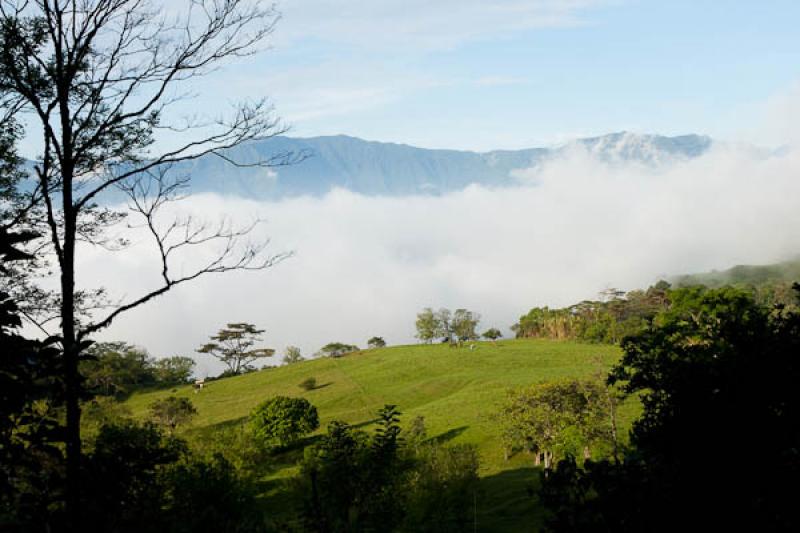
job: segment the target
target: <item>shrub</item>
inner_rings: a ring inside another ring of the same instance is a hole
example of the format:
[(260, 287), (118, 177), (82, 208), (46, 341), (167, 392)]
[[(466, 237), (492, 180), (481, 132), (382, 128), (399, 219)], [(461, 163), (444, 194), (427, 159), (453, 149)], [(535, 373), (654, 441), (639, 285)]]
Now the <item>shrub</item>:
[(316, 378), (312, 377), (309, 377), (302, 381), (299, 385), (303, 390), (309, 391), (315, 389), (317, 386), (317, 382)]
[(376, 336), (371, 338), (370, 338), (367, 343), (369, 348), (375, 349), (382, 348), (386, 346), (386, 344), (385, 340), (381, 337)]
[(179, 398), (174, 396), (171, 396), (164, 399), (158, 400), (150, 404), (151, 416), (157, 424), (167, 428), (171, 435), (178, 426), (189, 422), (197, 413), (197, 411), (189, 399), (184, 397)]
[(285, 447), (293, 443), (302, 436), (315, 430), (319, 427), (319, 423), (317, 409), (305, 399), (277, 396), (259, 404), (250, 416), (250, 427), (255, 437), (261, 442), (270, 446)]

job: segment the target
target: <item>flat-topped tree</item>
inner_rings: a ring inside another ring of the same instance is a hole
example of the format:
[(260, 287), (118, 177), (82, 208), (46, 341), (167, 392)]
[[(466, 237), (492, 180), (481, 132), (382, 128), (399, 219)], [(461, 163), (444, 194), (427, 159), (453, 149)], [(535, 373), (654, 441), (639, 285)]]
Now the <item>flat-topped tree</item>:
[(221, 329), (216, 335), (210, 337), (212, 341), (205, 344), (195, 351), (211, 355), (225, 364), (228, 368), (228, 373), (239, 374), (248, 369), (252, 363), (259, 359), (274, 356), (275, 349), (268, 348), (253, 348), (257, 342), (261, 341), (261, 334), (265, 331), (256, 328), (254, 324), (244, 323), (229, 323), (226, 328)]

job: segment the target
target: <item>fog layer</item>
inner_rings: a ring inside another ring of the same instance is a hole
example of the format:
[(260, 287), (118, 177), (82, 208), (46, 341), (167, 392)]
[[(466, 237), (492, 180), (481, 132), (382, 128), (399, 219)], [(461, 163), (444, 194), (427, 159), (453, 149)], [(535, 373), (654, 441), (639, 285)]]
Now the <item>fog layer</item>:
[[(259, 236), (271, 236), (273, 252), (294, 250), (295, 256), (268, 270), (211, 276), (182, 287), (119, 319), (102, 337), (125, 340), (146, 347), (153, 355), (194, 354), (194, 349), (226, 322), (247, 321), (266, 329), (265, 344), (281, 351), (287, 344), (299, 345), (307, 356), (331, 340), (364, 345), (372, 335), (382, 336), (391, 344), (413, 342), (415, 313), (424, 307), (465, 307), (482, 313), (482, 329), (494, 326), (504, 331), (532, 306), (560, 306), (593, 296), (610, 286), (626, 289), (644, 287), (665, 276), (731, 266), (735, 264), (772, 262), (800, 254), (800, 159), (795, 151), (768, 158), (724, 145), (695, 160), (675, 162), (657, 169), (628, 164), (600, 162), (580, 150), (536, 169), (518, 172), (519, 186), (494, 190), (474, 186), (442, 197), (366, 197), (338, 189), (321, 198), (298, 198), (270, 204), (212, 195), (194, 195), (181, 208), (213, 221), (223, 214), (246, 220), (258, 215), (270, 221), (258, 228)], [(148, 242), (138, 240), (128, 251), (110, 254), (87, 250), (79, 260), (84, 284), (103, 283), (116, 295), (133, 296), (158, 283), (158, 267)], [(199, 374), (214, 373), (220, 368), (199, 356)]]

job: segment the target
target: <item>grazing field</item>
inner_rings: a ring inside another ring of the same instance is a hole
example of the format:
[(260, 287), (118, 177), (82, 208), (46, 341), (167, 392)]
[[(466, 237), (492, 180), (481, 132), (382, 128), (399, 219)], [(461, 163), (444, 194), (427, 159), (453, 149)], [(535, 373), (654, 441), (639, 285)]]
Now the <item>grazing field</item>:
[[(481, 456), (482, 491), (476, 497), (478, 531), (533, 531), (538, 521), (537, 505), (529, 490), (539, 477), (529, 457), (522, 454), (505, 461), (492, 415), (503, 400), (507, 389), (558, 378), (587, 376), (606, 371), (619, 357), (618, 347), (543, 340), (507, 340), (496, 343), (477, 343), (474, 350), (438, 345), (398, 346), (360, 352), (338, 358), (317, 359), (210, 382), (198, 394), (189, 386), (174, 389), (137, 393), (129, 398), (127, 405), (138, 418), (147, 416), (148, 405), (156, 399), (172, 395), (189, 397), (198, 410), (198, 417), (181, 434), (190, 441), (204, 438), (215, 426), (220, 427), (244, 420), (258, 403), (274, 395), (303, 396), (319, 409), (322, 433), (329, 421), (339, 420), (369, 428), (377, 410), (385, 404), (396, 404), (403, 414), (403, 421), (407, 423), (416, 415), (424, 416), (428, 436), (447, 443), (471, 443), (478, 446)], [(280, 480), (288, 477), (296, 470), (289, 460), (271, 473), (270, 489), (264, 495), (266, 505), (281, 508)], [(626, 429), (637, 410), (637, 405), (627, 405), (620, 412), (622, 427)], [(304, 391), (298, 384), (310, 376), (317, 380), (317, 389)]]

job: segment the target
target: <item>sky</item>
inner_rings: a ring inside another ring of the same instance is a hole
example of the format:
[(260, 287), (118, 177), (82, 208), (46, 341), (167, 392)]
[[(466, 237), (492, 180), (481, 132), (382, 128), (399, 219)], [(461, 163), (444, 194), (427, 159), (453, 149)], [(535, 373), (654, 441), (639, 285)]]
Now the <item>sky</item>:
[(226, 68), (208, 80), (200, 99), (204, 107), (219, 106), (224, 94), (232, 100), (258, 95), (271, 97), (279, 114), (298, 136), (348, 134), (372, 140), (399, 142), (425, 147), (482, 150), (548, 145), (576, 137), (623, 130), (667, 134), (700, 133), (723, 139), (777, 145), (784, 140), (753, 129), (753, 122), (762, 117), (765, 104), (791, 90), (800, 76), (800, 43), (795, 22), (800, 19), (799, 1), (640, 0), (380, 0), (280, 0), (281, 17), (267, 51)]

